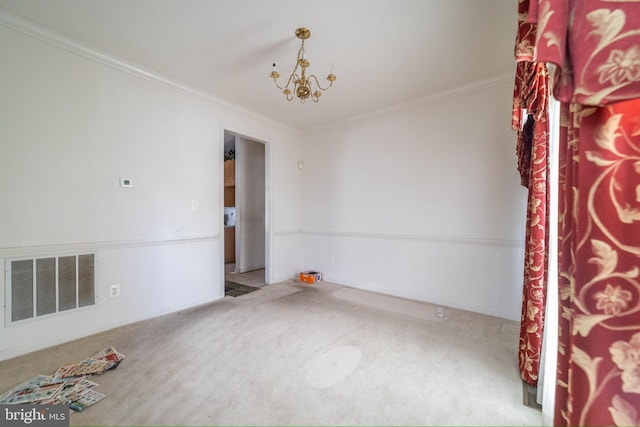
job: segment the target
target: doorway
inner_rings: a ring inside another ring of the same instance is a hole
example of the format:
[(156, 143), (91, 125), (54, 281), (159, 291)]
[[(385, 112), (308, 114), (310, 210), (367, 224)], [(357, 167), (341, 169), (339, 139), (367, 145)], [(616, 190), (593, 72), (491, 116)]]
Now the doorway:
[(224, 130), (224, 214), (223, 218), (224, 232), (224, 278), (226, 290), (235, 284), (257, 287), (264, 286), (267, 282), (267, 261), (268, 257), (267, 232), (267, 167), (266, 144), (229, 131)]

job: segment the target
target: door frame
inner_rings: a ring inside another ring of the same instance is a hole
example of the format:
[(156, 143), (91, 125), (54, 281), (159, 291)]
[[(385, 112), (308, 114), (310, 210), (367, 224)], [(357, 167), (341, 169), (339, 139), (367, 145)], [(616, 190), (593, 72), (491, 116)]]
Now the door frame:
[(265, 238), (265, 284), (272, 284), (272, 225), (271, 162), (271, 143), (265, 139), (245, 131), (236, 129), (231, 126), (221, 126), (220, 153), (220, 160), (219, 184), (220, 216), (219, 225), (222, 232), (220, 233), (221, 249), (220, 264), (222, 291), (224, 296), (225, 267), (224, 252), (225, 247), (224, 236), (224, 141), (224, 137), (226, 133), (253, 141), (264, 145), (265, 151), (265, 175), (264, 179), (265, 191), (265, 222), (264, 226)]

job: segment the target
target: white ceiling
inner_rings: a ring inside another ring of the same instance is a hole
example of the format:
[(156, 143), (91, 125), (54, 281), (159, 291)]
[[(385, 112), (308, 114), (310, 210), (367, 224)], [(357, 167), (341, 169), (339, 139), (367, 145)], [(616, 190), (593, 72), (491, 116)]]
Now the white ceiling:
[[(104, 0), (0, 0), (1, 8), (120, 58), (208, 93), (216, 97), (302, 131), (368, 112), (510, 73), (514, 71), (513, 50), (516, 26), (517, 0)], [(333, 87), (323, 94), (319, 103), (287, 102), (268, 76), (275, 61), (282, 76), (292, 71), (300, 42), (293, 33), (300, 26), (308, 27), (313, 35), (305, 43), (306, 56), (312, 63), (308, 70), (324, 82), (333, 62), (338, 79)]]

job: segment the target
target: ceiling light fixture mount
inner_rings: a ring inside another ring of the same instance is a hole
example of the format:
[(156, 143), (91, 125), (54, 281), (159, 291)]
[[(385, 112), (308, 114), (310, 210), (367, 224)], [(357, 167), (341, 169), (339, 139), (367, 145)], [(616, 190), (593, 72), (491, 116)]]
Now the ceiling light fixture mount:
[[(332, 63), (331, 71), (327, 78), (330, 84), (326, 87), (321, 86), (316, 76), (312, 74), (308, 76), (306, 74), (306, 69), (310, 66), (310, 62), (306, 59), (304, 47), (305, 40), (309, 39), (311, 35), (310, 29), (301, 27), (295, 30), (296, 37), (302, 41), (299, 49), (295, 66), (285, 85), (280, 86), (277, 81), (280, 77), (279, 73), (276, 69), (276, 63), (273, 64), (273, 69), (269, 76), (273, 79), (275, 84), (283, 93), (288, 101), (292, 101), (294, 98), (293, 93), (303, 104), (310, 96), (313, 101), (317, 103), (323, 91), (328, 90), (336, 79), (334, 72), (334, 67)], [(292, 89), (289, 88), (293, 85)]]

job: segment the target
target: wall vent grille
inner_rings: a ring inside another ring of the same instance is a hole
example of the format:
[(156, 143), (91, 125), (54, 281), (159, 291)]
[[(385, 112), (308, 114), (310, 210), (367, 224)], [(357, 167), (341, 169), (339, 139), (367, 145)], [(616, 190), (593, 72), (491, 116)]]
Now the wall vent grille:
[(7, 311), (7, 319), (9, 324), (53, 314), (75, 310), (88, 306), (95, 305), (95, 254), (80, 254), (70, 255), (8, 260), (6, 272), (7, 293), (6, 297)]

